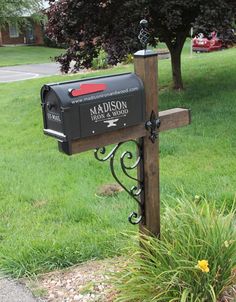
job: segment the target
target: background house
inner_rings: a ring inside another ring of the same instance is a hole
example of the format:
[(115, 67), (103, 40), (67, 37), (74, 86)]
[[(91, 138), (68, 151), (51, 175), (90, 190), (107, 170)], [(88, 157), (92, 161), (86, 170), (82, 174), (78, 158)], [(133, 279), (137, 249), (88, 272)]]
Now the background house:
[[(44, 45), (44, 35), (43, 26), (38, 20), (38, 22), (31, 16), (36, 12), (31, 10), (25, 10), (21, 18), (23, 18), (25, 22), (23, 22), (24, 24), (11, 23), (7, 24), (6, 23), (4, 27), (0, 27), (0, 46), (9, 45)], [(47, 0), (40, 0), (40, 14), (45, 15), (48, 8), (49, 4)]]
[(40, 45), (44, 44), (43, 35), (42, 25), (41, 24), (36, 22), (30, 18), (28, 16), (26, 24), (22, 25), (19, 25), (11, 23), (7, 24), (5, 27), (0, 29), (0, 46), (7, 45)]

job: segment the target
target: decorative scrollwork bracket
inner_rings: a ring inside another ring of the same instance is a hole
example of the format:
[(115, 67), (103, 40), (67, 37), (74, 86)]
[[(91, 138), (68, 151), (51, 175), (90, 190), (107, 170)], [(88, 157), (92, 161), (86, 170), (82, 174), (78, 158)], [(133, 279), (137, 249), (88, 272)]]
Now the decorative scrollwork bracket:
[[(139, 166), (143, 164), (143, 160), (142, 147), (141, 143), (140, 143), (135, 140), (131, 140), (127, 142), (121, 142), (116, 145), (110, 152), (107, 152), (106, 147), (98, 148), (94, 150), (94, 155), (97, 160), (101, 162), (110, 161), (110, 168), (112, 175), (118, 184), (138, 203), (139, 207), (139, 215), (135, 212), (131, 213), (128, 219), (130, 223), (134, 225), (139, 224), (142, 220), (144, 216), (144, 207), (140, 199), (141, 194), (144, 189), (143, 183), (143, 179), (139, 179), (130, 175), (130, 171), (135, 169)], [(135, 157), (132, 151), (127, 151), (123, 152), (121, 156), (119, 161), (121, 169), (125, 176), (137, 183), (130, 188), (127, 188), (119, 178), (115, 169), (115, 165), (114, 165), (117, 153), (121, 146), (125, 144), (131, 142), (136, 146), (137, 152), (135, 149), (136, 158), (135, 162), (130, 165), (127, 164), (127, 160), (131, 160), (135, 158)]]
[(151, 112), (150, 120), (147, 122), (146, 122), (145, 126), (146, 130), (150, 131), (150, 137), (149, 137), (152, 142), (152, 143), (156, 143), (155, 142), (158, 136), (158, 132), (157, 131), (160, 126), (161, 123), (159, 117), (158, 119), (154, 111)]

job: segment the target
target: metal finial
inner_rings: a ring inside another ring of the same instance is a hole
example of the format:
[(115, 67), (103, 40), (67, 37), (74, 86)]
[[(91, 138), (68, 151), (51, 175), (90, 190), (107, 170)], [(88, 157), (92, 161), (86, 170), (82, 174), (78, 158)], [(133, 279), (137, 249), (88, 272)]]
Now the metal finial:
[(143, 28), (147, 28), (148, 26), (148, 21), (146, 19), (142, 19), (140, 22), (140, 26)]
[(140, 41), (144, 49), (146, 50), (147, 48), (148, 43), (150, 35), (148, 29), (148, 21), (145, 19), (144, 19), (140, 21), (140, 26), (141, 28), (138, 38)]

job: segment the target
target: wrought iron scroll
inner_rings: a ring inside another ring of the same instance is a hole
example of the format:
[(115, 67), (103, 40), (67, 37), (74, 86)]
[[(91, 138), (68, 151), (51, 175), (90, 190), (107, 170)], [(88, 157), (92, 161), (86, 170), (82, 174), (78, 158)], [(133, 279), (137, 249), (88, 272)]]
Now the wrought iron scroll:
[[(142, 145), (134, 139), (129, 141), (136, 145), (137, 149), (133, 152), (131, 151), (127, 151), (123, 152), (121, 156), (119, 161), (121, 169), (125, 176), (132, 180), (136, 182), (136, 185), (134, 185), (130, 188), (127, 188), (122, 182), (117, 175), (115, 167), (115, 161), (117, 153), (121, 146), (128, 142), (123, 142), (119, 143), (108, 153), (106, 147), (99, 148), (95, 149), (94, 154), (96, 159), (101, 162), (110, 161), (110, 168), (112, 175), (118, 184), (138, 203), (140, 209), (139, 214), (135, 211), (131, 213), (128, 219), (131, 224), (135, 225), (140, 223), (144, 216), (144, 208), (142, 203), (140, 199), (140, 196), (143, 191), (143, 179), (139, 179), (130, 175), (130, 171), (135, 169), (142, 165)], [(131, 165), (127, 164), (127, 160), (131, 160), (136, 157), (135, 162)]]

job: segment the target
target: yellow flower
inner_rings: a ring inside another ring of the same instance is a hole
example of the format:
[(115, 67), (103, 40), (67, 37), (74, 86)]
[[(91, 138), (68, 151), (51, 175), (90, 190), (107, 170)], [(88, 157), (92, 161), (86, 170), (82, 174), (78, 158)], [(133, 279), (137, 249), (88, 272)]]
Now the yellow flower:
[(226, 248), (228, 248), (230, 244), (228, 241), (225, 241), (224, 244)]
[(209, 272), (208, 261), (206, 260), (200, 260), (199, 262), (198, 260), (198, 264), (199, 265), (195, 266), (203, 272), (207, 273)]

